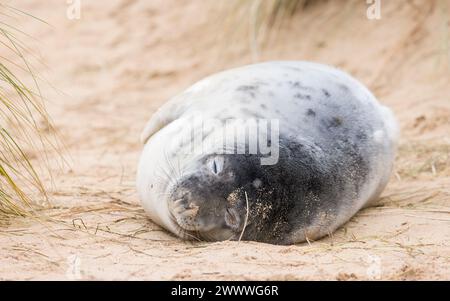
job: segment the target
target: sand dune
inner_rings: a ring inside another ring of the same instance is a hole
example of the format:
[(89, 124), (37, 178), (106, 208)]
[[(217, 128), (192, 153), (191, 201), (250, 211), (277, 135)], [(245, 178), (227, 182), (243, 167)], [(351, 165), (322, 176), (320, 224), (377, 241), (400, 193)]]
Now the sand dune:
[[(50, 195), (54, 208), (45, 211), (58, 222), (42, 224), (30, 219), (10, 218), (0, 226), (0, 279), (265, 279), (282, 280), (305, 279), (450, 279), (450, 102), (449, 11), (443, 12), (438, 1), (383, 1), (381, 21), (367, 20), (364, 1), (350, 2), (334, 1), (312, 6), (294, 16), (293, 21), (283, 25), (268, 45), (262, 45), (257, 53), (238, 33), (231, 38), (228, 33), (239, 30), (224, 30), (217, 21), (216, 11), (202, 0), (106, 1), (81, 1), (81, 19), (67, 19), (65, 1), (16, 0), (12, 5), (47, 21), (52, 26), (38, 25), (32, 20), (19, 23), (23, 30), (38, 39), (39, 52), (46, 64), (37, 70), (59, 90), (43, 84), (43, 93), (49, 99), (48, 108), (68, 148), (70, 166), (55, 171), (54, 188)], [(140, 207), (134, 187), (137, 160), (141, 149), (139, 134), (152, 112), (171, 96), (206, 75), (224, 69), (255, 61), (278, 59), (313, 60), (338, 66), (365, 83), (383, 103), (392, 108), (398, 118), (402, 132), (395, 172), (377, 207), (365, 209), (332, 236), (316, 242), (292, 246), (278, 246), (249, 242), (196, 243), (180, 241), (151, 222)]]

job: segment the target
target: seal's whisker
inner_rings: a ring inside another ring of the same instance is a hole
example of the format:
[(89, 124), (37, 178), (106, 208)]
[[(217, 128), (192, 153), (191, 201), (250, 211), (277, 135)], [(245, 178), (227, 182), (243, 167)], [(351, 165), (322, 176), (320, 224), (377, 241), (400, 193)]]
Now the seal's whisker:
[(177, 163), (178, 171), (180, 178), (183, 178), (184, 174), (184, 170), (181, 167), (180, 161), (180, 157), (178, 155), (177, 159)]
[(161, 172), (161, 174), (160, 175), (156, 174), (154, 175), (164, 180), (164, 179), (167, 180), (172, 185), (176, 185), (177, 183), (176, 178), (171, 176), (162, 166), (158, 166), (159, 172)]
[(167, 153), (167, 151), (165, 148), (164, 153), (165, 159), (168, 165), (170, 170), (173, 174), (175, 176), (175, 180), (179, 175), (177, 175), (177, 172), (170, 159)]
[(155, 184), (159, 185), (163, 184), (167, 182), (167, 180), (165, 176), (164, 177), (160, 175), (156, 174), (154, 174), (154, 176), (156, 179)]
[(156, 175), (156, 174), (154, 175), (156, 179), (155, 184), (158, 184), (156, 185), (160, 186), (160, 192), (163, 193), (164, 193), (164, 189), (167, 184), (173, 185), (174, 184), (171, 180), (166, 178), (166, 176)]
[(231, 241), (235, 236), (233, 233), (229, 238), (224, 241)]
[(175, 178), (171, 176), (170, 172), (169, 172), (162, 167), (160, 165), (160, 168), (163, 173), (166, 177), (167, 179), (171, 181), (171, 183), (176, 183), (175, 179), (173, 179)]
[(153, 175), (158, 180), (162, 180), (162, 182), (164, 182), (168, 180), (170, 181), (171, 180), (169, 177), (168, 179), (166, 174), (161, 172), (160, 170), (156, 170)]
[(201, 240), (202, 242), (202, 240), (198, 238), (198, 237), (194, 235), (189, 233), (185, 230), (180, 227), (179, 226), (179, 230), (183, 237), (181, 238), (185, 239), (186, 237), (186, 236), (200, 242)]
[(181, 198), (179, 199), (177, 199), (171, 202), (176, 206), (180, 204), (178, 203), (180, 203), (185, 199)]
[(242, 238), (246, 228), (248, 222), (249, 210), (249, 203), (247, 193), (248, 192), (244, 191), (246, 202), (246, 216), (244, 221), (244, 225), (242, 231), (238, 240), (239, 241), (241, 241)]
[(199, 235), (203, 240), (208, 241), (214, 241), (212, 236), (207, 232), (202, 233), (201, 235)]
[(158, 197), (163, 196), (169, 196), (172, 194), (170, 193), (160, 192), (162, 193), (158, 193), (157, 195)]
[(188, 232), (191, 232), (187, 230), (182, 228), (177, 222), (175, 217), (171, 211), (169, 211), (169, 216), (173, 223), (175, 227), (178, 232), (177, 234), (183, 239), (191, 238), (192, 239), (198, 241), (203, 241), (197, 236), (199, 236), (197, 231), (194, 232), (198, 235), (195, 235)]

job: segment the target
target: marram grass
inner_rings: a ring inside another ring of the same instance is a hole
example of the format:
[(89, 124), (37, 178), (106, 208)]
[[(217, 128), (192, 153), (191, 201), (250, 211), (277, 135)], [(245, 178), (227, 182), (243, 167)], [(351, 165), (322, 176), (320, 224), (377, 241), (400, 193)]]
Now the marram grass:
[[(10, 25), (9, 21), (13, 21), (19, 18), (28, 18), (32, 16), (4, 4), (0, 4), (0, 151), (0, 215), (11, 214), (22, 216), (33, 216), (37, 204), (47, 199), (44, 185), (40, 178), (36, 165), (43, 158), (31, 159), (30, 152), (35, 153), (46, 154), (45, 146), (52, 145), (41, 128), (53, 130), (45, 109), (39, 88), (38, 81), (29, 62), (26, 57), (31, 52), (19, 38), (30, 38), (19, 29)], [(21, 78), (16, 74), (20, 74)]]
[(227, 1), (215, 1), (213, 5), (220, 9), (218, 10), (224, 17), (220, 23), (220, 27), (224, 32), (223, 36), (228, 40), (239, 40), (243, 35), (247, 39), (254, 58), (258, 57), (259, 48), (263, 43), (270, 39), (269, 36), (271, 32), (275, 34), (285, 22), (290, 20), (298, 11), (305, 10), (310, 6), (319, 2), (325, 2), (325, 0), (231, 0)]

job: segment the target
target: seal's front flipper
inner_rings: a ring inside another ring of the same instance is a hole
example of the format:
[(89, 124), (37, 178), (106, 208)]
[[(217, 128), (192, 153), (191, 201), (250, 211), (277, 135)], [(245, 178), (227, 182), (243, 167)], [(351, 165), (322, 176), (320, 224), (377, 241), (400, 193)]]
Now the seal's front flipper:
[(184, 102), (185, 98), (182, 94), (173, 98), (166, 103), (162, 106), (155, 112), (147, 123), (144, 129), (141, 134), (140, 139), (143, 144), (147, 142), (150, 137), (167, 125), (181, 116), (187, 107), (187, 103)]
[(214, 76), (216, 81), (221, 80), (226, 81), (228, 76), (230, 75), (230, 72), (225, 71), (223, 72), (201, 80), (190, 87), (180, 94), (171, 99), (156, 111), (146, 125), (141, 135), (141, 141), (144, 145), (151, 136), (167, 125), (180, 117), (196, 102), (205, 100), (204, 96), (209, 97), (210, 93), (211, 78)]
[(144, 129), (141, 134), (140, 139), (143, 144), (145, 144), (151, 136), (157, 132), (170, 122), (170, 120), (165, 120), (164, 116), (160, 110), (158, 110), (153, 114), (151, 118), (147, 123)]

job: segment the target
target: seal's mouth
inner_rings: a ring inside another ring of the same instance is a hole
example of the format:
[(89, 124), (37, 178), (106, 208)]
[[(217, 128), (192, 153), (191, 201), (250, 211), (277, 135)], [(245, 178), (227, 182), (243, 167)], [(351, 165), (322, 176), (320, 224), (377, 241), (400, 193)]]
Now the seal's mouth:
[(234, 208), (228, 208), (227, 206), (225, 214), (225, 221), (227, 226), (231, 228), (234, 232), (239, 232), (241, 228), (241, 219), (236, 209)]
[(202, 240), (199, 231), (192, 227), (190, 227), (183, 223), (181, 219), (171, 210), (169, 210), (169, 216), (175, 229), (174, 233), (178, 236), (183, 239), (190, 240), (195, 240), (200, 241)]
[(195, 204), (194, 202), (190, 202), (185, 198), (181, 198), (169, 203), (169, 216), (176, 230), (175, 234), (184, 239), (202, 241), (211, 241), (232, 240), (236, 238), (239, 233), (241, 220), (236, 210), (232, 208), (226, 208), (223, 219), (217, 218), (221, 215), (210, 215), (215, 217), (213, 221), (206, 222), (207, 219), (200, 217), (200, 206)]

